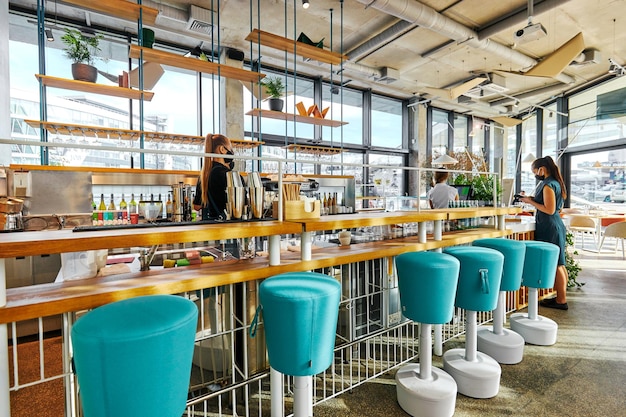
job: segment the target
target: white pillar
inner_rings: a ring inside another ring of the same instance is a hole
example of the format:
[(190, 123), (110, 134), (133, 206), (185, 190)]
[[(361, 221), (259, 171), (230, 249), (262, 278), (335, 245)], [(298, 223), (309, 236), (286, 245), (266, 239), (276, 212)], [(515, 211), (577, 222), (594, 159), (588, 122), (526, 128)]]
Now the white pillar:
[(269, 266), (275, 266), (280, 264), (280, 239), (281, 239), (280, 235), (273, 235), (269, 237), (268, 241), (269, 261)]
[(294, 417), (312, 417), (312, 376), (294, 376), (294, 392), (293, 413)]
[[(11, 138), (10, 107), (10, 90), (9, 53), (9, 14), (8, 1), (0, 2), (0, 91), (4, 91), (0, 96), (0, 138), (7, 139)], [(0, 144), (0, 165), (7, 166), (11, 164), (11, 146), (8, 144)]]
[(270, 368), (270, 391), (271, 413), (271, 417), (284, 417), (283, 385), (284, 386), (283, 378), (283, 374), (271, 367)]
[[(0, 325), (0, 416), (4, 417), (8, 417), (11, 415), (10, 410), (9, 375), (8, 342), (8, 325), (5, 323)], [(5, 258), (0, 258), (0, 308), (6, 306), (6, 286), (5, 263)]]
[(311, 260), (312, 254), (312, 232), (301, 232), (301, 261), (307, 261)]
[(432, 324), (422, 323), (420, 326), (419, 348), (420, 368), (419, 378), (422, 380), (432, 380), (432, 337), (431, 339)]
[(503, 330), (505, 311), (506, 310), (505, 305), (506, 304), (505, 299), (506, 291), (500, 291), (498, 295), (498, 300), (496, 308), (493, 312), (493, 333), (497, 335), (503, 335)]
[(465, 358), (467, 361), (474, 362), (477, 360), (477, 322), (476, 324), (477, 316), (477, 311), (466, 310), (466, 337)]
[(528, 318), (531, 320), (536, 320), (538, 316), (538, 292), (537, 288), (528, 287)]
[(427, 241), (427, 237), (426, 222), (419, 222), (418, 225), (418, 241), (421, 243), (426, 243)]

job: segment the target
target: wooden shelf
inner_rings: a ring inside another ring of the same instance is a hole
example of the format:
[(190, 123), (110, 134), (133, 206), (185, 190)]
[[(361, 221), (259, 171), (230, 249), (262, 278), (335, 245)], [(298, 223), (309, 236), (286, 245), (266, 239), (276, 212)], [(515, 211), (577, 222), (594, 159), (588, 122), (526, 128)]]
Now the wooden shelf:
[(296, 152), (302, 154), (310, 154), (318, 156), (325, 155), (335, 155), (341, 153), (343, 149), (337, 148), (333, 148), (321, 146), (315, 146), (296, 144), (292, 144), (285, 147), (287, 150)]
[(294, 52), (298, 55), (307, 58), (334, 65), (338, 65), (347, 60), (346, 56), (328, 50), (285, 38), (274, 34), (256, 29), (254, 29), (246, 38), (247, 41), (258, 43), (265, 46), (287, 52)]
[(146, 101), (151, 101), (155, 93), (150, 92), (114, 86), (105, 85), (82, 81), (72, 80), (45, 75), (37, 74), (35, 76), (45, 85), (49, 87), (59, 88), (85, 92), (90, 93), (106, 95), (138, 100), (142, 98)]
[(131, 45), (129, 53), (129, 57), (135, 59), (139, 59), (142, 54), (144, 61), (157, 63), (186, 69), (203, 73), (218, 75), (227, 78), (234, 79), (245, 82), (253, 82), (258, 83), (260, 79), (264, 78), (265, 74), (250, 71), (222, 64), (205, 61), (195, 58), (186, 57), (163, 51), (142, 47), (135, 45)]
[(136, 4), (138, 3), (122, 0), (61, 0), (62, 3), (71, 4), (77, 6), (82, 9), (86, 9), (127, 20), (132, 21), (138, 21), (141, 13), (142, 24), (154, 25), (159, 11), (153, 8)]
[(246, 115), (269, 118), (273, 119), (293, 121), (298, 122), (318, 125), (332, 127), (336, 127), (347, 124), (347, 122), (337, 121), (312, 117), (269, 110), (255, 108), (247, 112)]
[[(51, 133), (71, 136), (75, 135), (99, 139), (111, 139), (136, 140), (143, 134), (145, 141), (155, 143), (166, 143), (192, 145), (204, 145), (204, 136), (185, 135), (162, 132), (144, 131), (105, 127), (103, 126), (91, 126), (54, 122), (47, 122), (36, 120), (31, 120), (25, 119), (24, 121), (32, 127), (38, 129), (43, 128)], [(231, 139), (232, 146), (237, 149), (248, 149), (257, 147), (265, 142)]]

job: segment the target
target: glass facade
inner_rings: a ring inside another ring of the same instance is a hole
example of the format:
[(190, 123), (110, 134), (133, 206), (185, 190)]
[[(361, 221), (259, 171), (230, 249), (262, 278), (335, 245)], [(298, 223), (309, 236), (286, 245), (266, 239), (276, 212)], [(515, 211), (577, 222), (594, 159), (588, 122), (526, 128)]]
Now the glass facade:
[[(39, 45), (34, 17), (11, 13), (9, 51), (11, 86), (11, 130), (13, 139), (94, 146), (145, 148), (159, 153), (119, 152), (110, 149), (50, 148), (49, 152), (41, 152), (40, 147), (18, 144), (12, 146), (12, 162), (20, 164), (42, 164), (75, 166), (138, 167), (172, 170), (199, 170), (199, 158), (167, 154), (168, 149), (199, 151), (201, 146), (129, 137), (113, 131), (88, 134), (79, 128), (65, 132), (40, 132), (25, 120), (42, 120), (70, 124), (201, 136), (222, 131), (224, 86), (219, 77), (163, 65), (163, 73), (152, 89), (155, 98), (145, 102), (51, 87), (45, 89), (45, 106), (41, 106), (40, 87), (34, 75), (45, 69), (46, 75), (71, 79), (70, 61), (64, 55), (60, 29), (52, 28), (56, 40)], [(520, 127), (501, 128), (470, 116), (434, 108), (426, 146), (431, 152), (428, 158), (447, 153), (469, 151), (487, 162), (490, 170), (502, 157), (505, 177), (521, 179), (515, 189), (531, 190), (534, 184), (527, 161), (531, 155), (535, 157), (549, 155), (571, 169), (567, 177), (573, 195), (594, 202), (605, 199), (603, 189), (624, 183), (624, 137), (626, 78), (618, 77), (562, 99), (569, 113), (567, 118), (558, 115), (556, 102), (549, 103), (528, 114)], [(400, 195), (408, 192), (404, 173), (391, 167), (383, 176), (380, 168), (340, 166), (342, 163), (375, 164), (400, 167), (406, 165), (408, 149), (408, 118), (414, 114), (405, 110), (405, 101), (316, 79), (310, 79), (264, 68), (263, 73), (284, 78), (286, 92), (284, 111), (295, 114), (299, 102), (307, 109), (314, 104), (327, 112), (326, 119), (346, 122), (338, 127), (246, 116), (247, 112), (257, 107), (266, 108), (266, 102), (257, 99), (259, 90), (252, 92), (242, 86), (244, 138), (265, 141), (259, 150), (245, 150), (246, 154), (293, 159), (297, 162), (285, 163), (284, 172), (352, 175), (363, 184), (382, 176), (381, 182), (391, 178)], [(115, 85), (115, 76), (137, 69), (137, 60), (127, 60), (129, 38), (102, 29), (98, 84)], [(290, 144), (309, 144), (342, 148), (336, 155), (292, 154), (283, 147)], [(258, 168), (266, 172), (277, 172), (277, 161), (264, 161)], [(168, 45), (167, 51), (181, 55), (186, 49)], [(44, 53), (45, 63), (31, 58), (38, 55), (39, 47)], [(248, 159), (245, 170), (256, 169), (256, 162)], [(558, 143), (559, 133), (563, 139), (563, 144)], [(587, 173), (589, 165), (596, 169)]]

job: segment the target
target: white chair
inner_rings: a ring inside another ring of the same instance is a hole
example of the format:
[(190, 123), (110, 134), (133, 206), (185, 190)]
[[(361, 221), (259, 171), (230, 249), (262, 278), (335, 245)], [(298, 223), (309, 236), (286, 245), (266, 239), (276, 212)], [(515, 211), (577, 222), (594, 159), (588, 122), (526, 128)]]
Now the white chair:
[(601, 242), (600, 241), (599, 251), (601, 250), (604, 243), (606, 237), (616, 238), (616, 244), (615, 249), (617, 252), (619, 242), (621, 239), (622, 249), (622, 255), (623, 259), (626, 259), (625, 243), (626, 235), (626, 222), (616, 222), (618, 223), (613, 223), (606, 227), (603, 234)]
[(574, 235), (575, 238), (578, 233), (581, 233), (582, 249), (584, 249), (585, 237), (586, 234), (591, 234), (595, 246), (597, 239), (597, 226), (594, 220), (590, 217), (582, 216), (578, 215), (574, 215), (570, 217), (569, 225), (569, 229)]

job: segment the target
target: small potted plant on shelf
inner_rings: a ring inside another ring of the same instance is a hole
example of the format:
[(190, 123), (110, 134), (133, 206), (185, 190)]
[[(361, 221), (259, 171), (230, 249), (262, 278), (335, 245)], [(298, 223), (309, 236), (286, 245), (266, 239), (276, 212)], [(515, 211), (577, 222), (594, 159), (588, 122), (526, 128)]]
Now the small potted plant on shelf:
[(61, 39), (66, 46), (64, 49), (66, 56), (73, 61), (72, 68), (73, 79), (82, 81), (95, 82), (98, 74), (97, 69), (93, 65), (96, 58), (96, 54), (100, 51), (99, 43), (103, 36), (98, 34), (90, 35), (86, 35), (75, 29), (65, 29), (65, 33)]
[(282, 111), (284, 103), (282, 98), (284, 94), (285, 88), (282, 78), (277, 76), (275, 77), (268, 77), (262, 80), (260, 83), (263, 88), (265, 88), (266, 93), (269, 95), (268, 102), (270, 110), (277, 111)]

